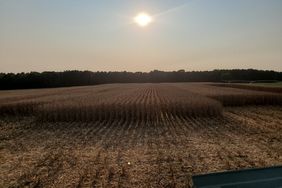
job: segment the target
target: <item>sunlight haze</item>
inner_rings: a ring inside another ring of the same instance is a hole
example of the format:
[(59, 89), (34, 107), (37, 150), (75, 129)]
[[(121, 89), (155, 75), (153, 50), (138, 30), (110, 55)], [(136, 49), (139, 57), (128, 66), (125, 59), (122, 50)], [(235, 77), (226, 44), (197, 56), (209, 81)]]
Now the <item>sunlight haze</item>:
[[(282, 0), (212, 0), (164, 0), (148, 1), (109, 0), (105, 1), (91, 0), (76, 1), (72, 0), (52, 0), (48, 1), (38, 0), (0, 0), (0, 72), (58, 71), (69, 70), (114, 71), (150, 71), (155, 69), (162, 70), (203, 70), (245, 68), (263, 69), (282, 71)], [(134, 18), (138, 24), (132, 23)], [(144, 12), (149, 15), (139, 14)], [(138, 26), (148, 26), (143, 28)]]

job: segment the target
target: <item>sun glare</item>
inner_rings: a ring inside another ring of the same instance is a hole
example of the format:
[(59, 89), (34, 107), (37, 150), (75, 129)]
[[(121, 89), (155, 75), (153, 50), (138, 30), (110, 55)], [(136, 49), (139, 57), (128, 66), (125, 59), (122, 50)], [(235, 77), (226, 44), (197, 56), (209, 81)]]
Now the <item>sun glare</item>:
[(149, 14), (142, 12), (144, 13), (140, 13), (134, 18), (134, 22), (140, 26), (141, 27), (145, 27), (147, 26), (153, 21), (151, 16)]

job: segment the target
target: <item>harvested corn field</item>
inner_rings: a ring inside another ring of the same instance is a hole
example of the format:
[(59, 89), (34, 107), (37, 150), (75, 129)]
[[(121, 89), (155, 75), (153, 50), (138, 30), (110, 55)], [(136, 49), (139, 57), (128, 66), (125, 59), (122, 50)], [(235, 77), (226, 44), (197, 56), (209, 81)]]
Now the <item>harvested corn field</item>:
[[(273, 93), (261, 92), (211, 86), (204, 84), (117, 84), (56, 89), (0, 92), (0, 187), (192, 187), (191, 175), (254, 167), (262, 167), (282, 164), (282, 117), (281, 96)], [(266, 100), (256, 104), (252, 98), (263, 96)], [(237, 96), (242, 102), (235, 107), (233, 103)], [(222, 95), (229, 97), (229, 103), (222, 101)]]

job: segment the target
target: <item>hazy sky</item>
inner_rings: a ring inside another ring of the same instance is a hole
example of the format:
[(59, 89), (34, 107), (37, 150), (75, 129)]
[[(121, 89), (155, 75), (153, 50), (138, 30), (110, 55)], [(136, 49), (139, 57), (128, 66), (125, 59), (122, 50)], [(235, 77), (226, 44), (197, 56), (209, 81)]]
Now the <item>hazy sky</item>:
[[(282, 71), (282, 0), (146, 0), (36, 0), (0, 0), (0, 72), (58, 71), (67, 70), (118, 71), (125, 70), (129, 71), (174, 70), (182, 69), (189, 70), (209, 70), (216, 69), (245, 68), (268, 69)], [(133, 17), (144, 10), (154, 16), (154, 22), (146, 28), (142, 28), (132, 23)]]

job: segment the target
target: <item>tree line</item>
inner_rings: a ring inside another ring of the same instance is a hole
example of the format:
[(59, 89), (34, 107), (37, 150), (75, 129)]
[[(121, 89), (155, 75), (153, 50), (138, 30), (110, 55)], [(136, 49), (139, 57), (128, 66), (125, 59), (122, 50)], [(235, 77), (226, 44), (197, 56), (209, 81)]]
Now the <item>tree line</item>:
[(150, 83), (173, 82), (240, 82), (261, 81), (265, 82), (282, 81), (282, 72), (266, 71), (250, 69), (245, 70), (237, 69), (232, 70), (224, 70), (202, 71), (192, 71), (188, 72), (184, 70), (174, 71), (168, 72), (155, 70), (150, 72), (102, 72), (80, 71), (49, 72), (11, 73), (0, 73), (0, 90), (11, 89), (45, 88), (56, 87), (78, 86), (113, 83)]

